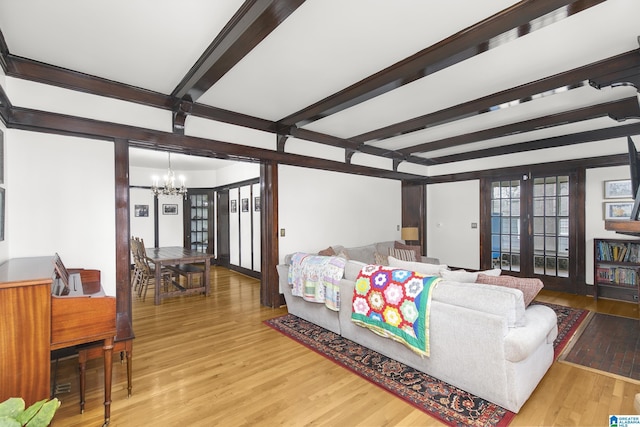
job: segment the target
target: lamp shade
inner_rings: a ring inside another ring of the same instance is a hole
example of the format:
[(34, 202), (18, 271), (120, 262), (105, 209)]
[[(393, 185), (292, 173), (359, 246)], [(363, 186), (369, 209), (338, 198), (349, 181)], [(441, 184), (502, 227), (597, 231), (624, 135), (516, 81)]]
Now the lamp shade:
[(401, 238), (406, 241), (415, 241), (419, 240), (419, 231), (418, 227), (403, 227), (401, 230)]

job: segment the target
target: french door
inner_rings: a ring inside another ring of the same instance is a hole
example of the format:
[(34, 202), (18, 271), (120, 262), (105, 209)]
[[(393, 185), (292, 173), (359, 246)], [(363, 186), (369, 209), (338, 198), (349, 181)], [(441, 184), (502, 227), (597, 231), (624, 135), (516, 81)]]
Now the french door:
[(507, 274), (529, 277), (539, 277), (544, 283), (546, 288), (576, 293), (578, 266), (576, 262), (577, 244), (577, 221), (580, 217), (578, 207), (577, 180), (575, 174), (541, 174), (535, 175), (530, 173), (517, 177), (494, 179), (488, 179), (483, 182), (484, 194), (482, 198), (484, 202), (482, 227), (483, 235), (482, 265), (501, 269)]

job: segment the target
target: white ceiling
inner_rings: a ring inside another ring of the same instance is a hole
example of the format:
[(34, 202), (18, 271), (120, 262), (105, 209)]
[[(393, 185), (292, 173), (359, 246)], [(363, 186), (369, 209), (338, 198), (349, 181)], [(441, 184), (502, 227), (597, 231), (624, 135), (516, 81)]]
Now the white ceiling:
[[(195, 102), (276, 122), (518, 3), (513, 0), (478, 1), (474, 0), (307, 0)], [(165, 94), (170, 94), (244, 2), (240, 0), (180, 0), (0, 0), (0, 29), (11, 54)], [(502, 91), (638, 48), (640, 0), (609, 0), (565, 18), (558, 13), (540, 20), (539, 28), (519, 38), (503, 35), (497, 47), (306, 125), (302, 128), (345, 139)], [(451, 123), (368, 143), (376, 147), (393, 150), (467, 133), (637, 95), (635, 87), (596, 89), (588, 85)], [(476, 142), (470, 146), (444, 148), (425, 157), (455, 153), (618, 125), (612, 119), (602, 118)], [(131, 164), (158, 168), (157, 162), (166, 162), (166, 154), (131, 151)], [(196, 168), (219, 167), (221, 161), (176, 155), (172, 159), (177, 169), (184, 160)]]

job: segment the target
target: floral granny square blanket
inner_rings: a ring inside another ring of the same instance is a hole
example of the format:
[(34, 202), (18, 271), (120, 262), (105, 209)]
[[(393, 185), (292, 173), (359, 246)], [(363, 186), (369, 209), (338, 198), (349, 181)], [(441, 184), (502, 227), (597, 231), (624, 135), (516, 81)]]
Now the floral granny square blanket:
[(412, 271), (377, 265), (368, 265), (361, 270), (356, 281), (352, 303), (352, 321), (360, 326), (367, 328), (380, 335), (400, 342), (418, 354), (429, 357), (429, 311), (432, 291), (440, 279), (438, 276), (428, 276)]

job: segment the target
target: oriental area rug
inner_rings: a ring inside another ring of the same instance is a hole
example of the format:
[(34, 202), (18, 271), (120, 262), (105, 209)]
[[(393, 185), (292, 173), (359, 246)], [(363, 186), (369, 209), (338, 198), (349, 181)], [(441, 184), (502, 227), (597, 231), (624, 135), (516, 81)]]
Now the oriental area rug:
[[(353, 342), (325, 329), (290, 314), (264, 321), (269, 326), (393, 394), (433, 417), (449, 425), (462, 426), (507, 426), (516, 414), (499, 406), (473, 395)], [(554, 344), (556, 351), (556, 357), (569, 341), (589, 311), (543, 303), (557, 312), (559, 335)]]

